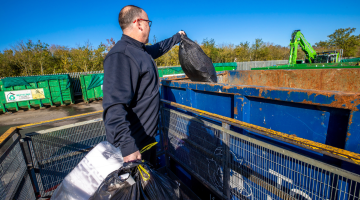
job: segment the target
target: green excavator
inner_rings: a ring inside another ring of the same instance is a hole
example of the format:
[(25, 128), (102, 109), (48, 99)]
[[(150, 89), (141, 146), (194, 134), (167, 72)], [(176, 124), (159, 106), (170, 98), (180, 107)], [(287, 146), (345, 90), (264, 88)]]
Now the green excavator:
[[(313, 48), (307, 41), (304, 36), (300, 31), (301, 30), (295, 30), (292, 34), (290, 42), (290, 49), (289, 64), (311, 63), (335, 63), (340, 62), (340, 60), (342, 56), (342, 48), (338, 51), (324, 51), (320, 53), (317, 53)], [(297, 60), (297, 51), (299, 44), (305, 53), (305, 59), (303, 60)]]

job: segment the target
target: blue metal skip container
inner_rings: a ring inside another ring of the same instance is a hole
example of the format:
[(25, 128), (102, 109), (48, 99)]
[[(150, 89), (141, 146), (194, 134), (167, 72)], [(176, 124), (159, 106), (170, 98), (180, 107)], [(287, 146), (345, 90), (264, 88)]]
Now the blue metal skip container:
[[(163, 99), (249, 123), (317, 142), (354, 152), (360, 154), (360, 69), (314, 69), (310, 70), (274, 70), (244, 71), (228, 71), (218, 75), (218, 84), (194, 82), (184, 78), (162, 80), (161, 94)], [(268, 142), (300, 152), (306, 155), (360, 174), (359, 167), (351, 164), (308, 151), (292, 145), (240, 129), (234, 129), (238, 132), (247, 135), (252, 135)]]

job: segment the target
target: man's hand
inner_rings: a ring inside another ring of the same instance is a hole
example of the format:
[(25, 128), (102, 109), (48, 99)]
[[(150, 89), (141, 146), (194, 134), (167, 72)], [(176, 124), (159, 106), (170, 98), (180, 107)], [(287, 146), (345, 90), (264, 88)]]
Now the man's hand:
[(141, 160), (141, 155), (139, 151), (137, 151), (123, 158), (125, 163), (128, 162), (139, 160)]
[(187, 34), (183, 31), (179, 31), (178, 33), (182, 35), (186, 35)]

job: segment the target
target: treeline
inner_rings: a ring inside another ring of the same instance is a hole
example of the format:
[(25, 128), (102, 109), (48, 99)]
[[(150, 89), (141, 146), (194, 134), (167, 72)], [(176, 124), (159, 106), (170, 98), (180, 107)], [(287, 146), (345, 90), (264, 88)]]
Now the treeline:
[[(82, 45), (78, 45), (75, 49), (59, 45), (50, 45), (40, 41), (34, 42), (30, 40), (26, 42), (20, 41), (9, 49), (0, 52), (0, 77), (36, 75), (60, 73), (79, 72), (85, 72), (103, 70), (103, 61), (107, 53), (115, 44), (115, 39), (107, 39), (107, 43), (98, 45), (96, 48), (90, 42), (86, 42)], [(199, 44), (205, 53), (211, 58), (214, 63), (227, 62), (261, 61), (272, 60), (288, 60), (290, 48), (265, 42), (261, 39), (257, 39), (252, 42), (242, 42), (238, 45), (230, 44), (224, 44), (216, 45), (215, 39), (205, 39)], [(338, 29), (332, 34), (328, 36), (328, 40), (320, 41), (313, 46), (317, 52), (328, 50), (344, 49), (344, 57), (360, 57), (360, 35), (354, 35), (355, 28), (348, 28), (346, 29)], [(178, 57), (179, 46), (175, 45), (168, 53), (155, 60), (157, 66), (176, 66), (180, 65)], [(298, 53), (298, 59), (302, 59), (305, 55), (303, 51), (299, 48)], [(158, 39), (154, 36), (152, 43), (156, 43)]]
[(79, 72), (85, 72), (103, 69), (103, 61), (106, 51), (106, 45), (102, 44), (95, 48), (88, 42), (75, 48), (69, 48), (65, 46), (57, 45), (49, 45), (40, 41), (34, 42), (30, 40), (26, 42), (20, 41), (10, 49), (7, 49), (0, 53), (0, 77), (16, 76), (37, 75), (60, 73)]

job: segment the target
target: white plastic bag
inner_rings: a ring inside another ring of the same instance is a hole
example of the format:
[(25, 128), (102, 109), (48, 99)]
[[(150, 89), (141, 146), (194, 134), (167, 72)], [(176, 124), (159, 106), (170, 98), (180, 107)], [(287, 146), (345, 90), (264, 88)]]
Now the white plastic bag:
[(99, 186), (107, 176), (109, 174), (114, 171), (119, 169), (123, 164), (123, 158), (120, 149), (115, 147), (108, 142), (104, 141), (100, 143), (86, 155), (74, 169), (67, 175), (63, 181), (57, 188), (51, 198), (51, 200), (80, 200), (84, 199), (88, 200), (92, 194), (96, 191)]

